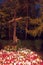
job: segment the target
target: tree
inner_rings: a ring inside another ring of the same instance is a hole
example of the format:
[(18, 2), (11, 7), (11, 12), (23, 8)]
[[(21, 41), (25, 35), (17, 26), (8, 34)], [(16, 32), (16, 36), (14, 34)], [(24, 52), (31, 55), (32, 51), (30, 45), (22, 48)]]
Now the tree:
[[(27, 33), (35, 37), (37, 35), (42, 32), (43, 25), (42, 27), (43, 24), (42, 21), (43, 16), (42, 18), (42, 16), (39, 18), (34, 18), (35, 14), (35, 9), (34, 4), (35, 6), (35, 2), (36, 1), (32, 0), (32, 2), (28, 0), (22, 0), (24, 1), (20, 0), (7, 0), (3, 5), (2, 9), (1, 10), (2, 13), (0, 14), (4, 16), (1, 18), (2, 22), (4, 18), (4, 24), (8, 24), (9, 25), (9, 28), (10, 30), (10, 25), (9, 24), (12, 22), (15, 24), (13, 24), (14, 28), (14, 32), (13, 39), (14, 43), (16, 41), (14, 39), (18, 40), (16, 39), (17, 37), (16, 36), (16, 22), (21, 23), (20, 22), (22, 20), (23, 22), (23, 18), (24, 19), (26, 27), (25, 26), (26, 34), (27, 37)], [(35, 25), (33, 24), (37, 25), (35, 24), (40, 25), (33, 30), (28, 30), (28, 24), (30, 24)], [(20, 13), (20, 17), (19, 15)], [(21, 5), (20, 6), (20, 4), (21, 4)], [(24, 15), (25, 14), (27, 15)], [(25, 21), (25, 19), (26, 19), (26, 20)], [(10, 34), (10, 33), (9, 32), (9, 34)], [(18, 22), (18, 21), (19, 21), (19, 22)], [(14, 26), (14, 25), (15, 25), (15, 26)]]

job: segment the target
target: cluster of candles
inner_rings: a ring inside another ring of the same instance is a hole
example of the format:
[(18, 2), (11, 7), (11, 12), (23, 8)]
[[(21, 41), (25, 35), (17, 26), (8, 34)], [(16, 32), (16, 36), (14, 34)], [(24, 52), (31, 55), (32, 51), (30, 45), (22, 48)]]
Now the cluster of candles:
[(11, 51), (1, 50), (0, 53), (0, 65), (43, 65), (43, 60), (34, 52), (28, 49), (20, 49), (22, 50), (15, 51)]

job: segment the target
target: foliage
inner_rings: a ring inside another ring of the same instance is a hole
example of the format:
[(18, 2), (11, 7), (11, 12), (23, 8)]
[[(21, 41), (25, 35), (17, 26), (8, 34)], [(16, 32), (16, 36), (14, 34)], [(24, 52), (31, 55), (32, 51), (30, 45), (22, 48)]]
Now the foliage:
[[(0, 7), (0, 25), (2, 25), (3, 27), (7, 25), (7, 28), (9, 28), (10, 29), (13, 25), (11, 25), (12, 23), (10, 24), (8, 23), (10, 20), (12, 20), (13, 17), (19, 17), (19, 14), (20, 14), (20, 16), (22, 16), (24, 18), (21, 21), (18, 22), (18, 25), (20, 27), (20, 29), (25, 29), (26, 30), (26, 34), (28, 33), (29, 34), (35, 37), (38, 35), (40, 36), (41, 32), (43, 32), (42, 28), (43, 29), (43, 12), (42, 12), (42, 8), (39, 9), (41, 10), (41, 16), (39, 18), (34, 18), (34, 17), (32, 17), (29, 15), (29, 21), (28, 21), (28, 18), (25, 18), (28, 17), (28, 15), (30, 12), (27, 11), (30, 11), (31, 9), (32, 13), (31, 14), (32, 16), (34, 16), (35, 13), (35, 11), (34, 11), (35, 9), (34, 9), (34, 6), (36, 2), (30, 2), (30, 1), (26, 1), (24, 0), (24, 1), (20, 0), (18, 1), (18, 0), (8, 0)], [(29, 30), (27, 27), (29, 26), (30, 23), (31, 25), (39, 25), (37, 27), (33, 28), (33, 30), (31, 30), (31, 29)], [(26, 14), (26, 16), (23, 16), (24, 14)], [(26, 21), (25, 19), (27, 19)], [(15, 13), (17, 13), (15, 14)], [(5, 23), (7, 23), (5, 24)], [(34, 0), (33, 0), (34, 1)], [(23, 14), (23, 15), (22, 14)]]

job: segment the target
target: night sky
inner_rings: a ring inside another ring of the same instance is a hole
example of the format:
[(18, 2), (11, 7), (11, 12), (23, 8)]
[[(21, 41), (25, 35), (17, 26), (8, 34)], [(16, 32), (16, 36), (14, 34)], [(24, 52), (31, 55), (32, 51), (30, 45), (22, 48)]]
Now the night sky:
[(0, 3), (2, 3), (6, 0), (0, 0)]

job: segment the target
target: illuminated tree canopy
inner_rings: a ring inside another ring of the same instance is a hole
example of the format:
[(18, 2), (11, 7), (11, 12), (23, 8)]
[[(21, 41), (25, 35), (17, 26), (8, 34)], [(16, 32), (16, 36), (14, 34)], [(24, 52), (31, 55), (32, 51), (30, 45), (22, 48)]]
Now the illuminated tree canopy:
[[(0, 24), (4, 25), (5, 26), (5, 24), (7, 24), (7, 26), (10, 25), (11, 28), (11, 26), (9, 22), (9, 20), (11, 22), (14, 23), (14, 19), (16, 22), (18, 22), (19, 25), (19, 27), (23, 28), (24, 27), (25, 30), (26, 32), (26, 34), (28, 33), (28, 34), (30, 34), (30, 35), (34, 36), (34, 37), (38, 35), (40, 36), (41, 32), (43, 32), (43, 12), (42, 12), (42, 8), (39, 5), (37, 5), (38, 3), (38, 2), (33, 0), (31, 1), (31, 0), (24, 0), (22, 1), (22, 0), (6, 0), (7, 1), (0, 6)], [(29, 25), (37, 26), (35, 28), (33, 27), (33, 29), (28, 29)], [(25, 27), (21, 25), (24, 24), (25, 25)], [(35, 9), (35, 6), (36, 6), (36, 9)], [(20, 19), (20, 17), (22, 18)], [(39, 3), (41, 5), (41, 4)], [(17, 19), (17, 18), (19, 18)], [(21, 23), (21, 22), (23, 22)], [(37, 6), (36, 5), (37, 5)], [(38, 7), (38, 8), (37, 7)], [(36, 10), (37, 9), (37, 10)], [(40, 15), (39, 15), (40, 14)], [(15, 24), (14, 24), (15, 25)]]

